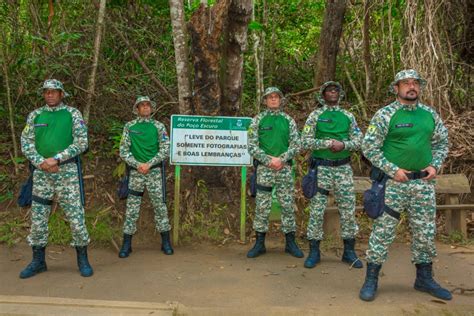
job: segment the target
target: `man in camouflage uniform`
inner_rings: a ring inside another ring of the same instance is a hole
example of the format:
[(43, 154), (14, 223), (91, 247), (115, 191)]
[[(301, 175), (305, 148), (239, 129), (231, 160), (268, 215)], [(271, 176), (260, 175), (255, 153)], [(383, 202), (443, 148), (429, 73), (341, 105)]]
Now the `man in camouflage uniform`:
[(20, 278), (28, 278), (47, 270), (45, 259), (45, 248), (48, 242), (48, 221), (51, 210), (53, 194), (57, 194), (58, 201), (68, 219), (72, 232), (72, 240), (71, 245), (76, 248), (78, 265), (81, 275), (85, 277), (91, 276), (93, 272), (87, 257), (87, 246), (90, 240), (85, 223), (84, 210), (80, 195), (79, 172), (75, 159), (88, 148), (87, 129), (81, 114), (78, 110), (63, 103), (63, 98), (68, 96), (61, 82), (53, 78), (44, 82), (38, 93), (44, 97), (46, 105), (29, 114), (26, 125), (21, 136), (22, 151), (27, 158), (35, 168), (33, 175), (33, 190), (31, 214), (32, 224), (28, 241), (33, 250), (33, 260), (20, 274)]
[(295, 121), (288, 115), (282, 111), (281, 106), (283, 99), (283, 94), (278, 88), (270, 87), (264, 91), (263, 102), (268, 108), (253, 118), (249, 128), (248, 139), (248, 148), (249, 152), (259, 164), (257, 170), (257, 181), (256, 212), (253, 227), (256, 232), (256, 241), (254, 247), (247, 253), (247, 257), (253, 258), (265, 253), (265, 236), (268, 229), (270, 212), (272, 205), (272, 192), (276, 196), (281, 206), (282, 230), (285, 234), (286, 239), (285, 252), (300, 258), (304, 256), (295, 241), (296, 224), (294, 214), (294, 182), (291, 170), (293, 157), (299, 152), (299, 136)]
[(448, 152), (448, 133), (440, 117), (433, 108), (419, 102), (419, 95), (426, 82), (414, 69), (399, 71), (390, 87), (391, 92), (396, 94), (396, 100), (378, 111), (372, 119), (362, 144), (363, 153), (372, 163), (374, 167), (378, 168), (390, 178), (386, 184), (384, 213), (374, 221), (367, 252), (367, 272), (365, 281), (359, 295), (362, 300), (370, 301), (375, 298), (379, 272), (383, 263), (387, 258), (388, 248), (394, 239), (401, 211), (406, 210), (412, 235), (412, 261), (416, 266), (416, 277), (414, 289), (428, 293), (440, 299), (450, 300), (452, 297), (449, 291), (441, 287), (432, 277), (432, 258), (436, 256), (435, 244), (436, 222), (435, 178)]
[(174, 251), (171, 246), (169, 232), (171, 228), (169, 222), (167, 208), (163, 198), (162, 183), (162, 172), (160, 168), (169, 154), (169, 138), (164, 125), (151, 117), (152, 112), (156, 111), (156, 103), (150, 100), (149, 96), (138, 96), (133, 106), (133, 113), (137, 115), (136, 119), (127, 123), (124, 128), (120, 148), (120, 155), (130, 169), (129, 188), (129, 194), (127, 202), (126, 218), (124, 224), (123, 244), (119, 253), (119, 258), (127, 258), (132, 251), (132, 236), (137, 231), (136, 222), (139, 216), (141, 201), (146, 186), (154, 208), (156, 230), (161, 233), (162, 241), (161, 250), (167, 255), (172, 255)]
[(357, 268), (362, 268), (362, 263), (354, 252), (355, 236), (359, 230), (355, 218), (355, 198), (352, 169), (350, 165), (350, 153), (359, 149), (363, 136), (357, 124), (353, 114), (341, 108), (339, 104), (344, 96), (344, 91), (338, 82), (330, 81), (323, 84), (318, 95), (318, 101), (322, 106), (311, 113), (306, 122), (302, 136), (303, 147), (312, 151), (311, 163), (317, 171), (317, 192), (310, 202), (310, 217), (307, 230), (307, 236), (310, 247), (310, 252), (304, 264), (305, 268), (313, 268), (320, 260), (319, 244), (323, 237), (323, 228), (324, 212), (327, 205), (329, 190), (334, 189), (335, 200), (339, 208), (341, 228), (341, 234), (344, 244), (344, 252), (341, 260)]

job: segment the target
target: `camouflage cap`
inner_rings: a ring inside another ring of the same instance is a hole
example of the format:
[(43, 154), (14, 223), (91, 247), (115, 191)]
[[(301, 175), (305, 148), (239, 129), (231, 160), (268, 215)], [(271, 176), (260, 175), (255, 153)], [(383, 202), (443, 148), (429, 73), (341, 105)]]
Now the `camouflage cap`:
[(412, 69), (407, 69), (401, 71), (396, 74), (394, 81), (390, 84), (389, 89), (391, 93), (396, 94), (394, 87), (399, 81), (406, 79), (417, 79), (422, 89), (426, 86), (426, 80), (422, 78), (416, 70)]
[(61, 90), (64, 94), (64, 97), (66, 97), (70, 96), (64, 89), (62, 82), (56, 79), (48, 79), (44, 81), (42, 87), (40, 87), (37, 91), (38, 95), (42, 95), (44, 90), (47, 89)]
[(137, 111), (138, 105), (142, 102), (150, 102), (152, 109), (152, 111), (156, 111), (156, 102), (152, 101), (151, 100), (148, 96), (137, 96), (136, 100), (133, 106), (133, 113), (135, 114), (139, 113)]
[(322, 105), (326, 105), (326, 103), (323, 96), (324, 91), (330, 86), (336, 86), (339, 90), (339, 98), (338, 103), (344, 98), (345, 94), (344, 90), (343, 90), (342, 86), (339, 82), (331, 81), (327, 81), (321, 86), (319, 92), (316, 96), (317, 101)]
[(280, 104), (282, 104), (284, 99), (285, 99), (283, 94), (279, 88), (275, 87), (270, 87), (266, 88), (262, 97), (262, 102), (263, 104), (267, 96), (273, 93), (277, 93), (280, 97), (281, 99)]

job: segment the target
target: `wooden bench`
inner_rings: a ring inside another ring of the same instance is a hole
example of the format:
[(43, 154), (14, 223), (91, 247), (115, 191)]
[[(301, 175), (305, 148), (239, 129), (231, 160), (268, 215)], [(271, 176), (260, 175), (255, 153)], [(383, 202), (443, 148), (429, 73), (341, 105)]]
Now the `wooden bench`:
[[(437, 205), (437, 212), (445, 212), (446, 221), (445, 224), (445, 233), (449, 234), (455, 231), (461, 232), (465, 239), (467, 236), (467, 226), (466, 219), (468, 210), (474, 210), (474, 204), (460, 204), (459, 199), (460, 194), (467, 194), (471, 192), (469, 182), (467, 178), (464, 174), (449, 174), (437, 176), (436, 191), (436, 195), (443, 194), (443, 198), (444, 204)], [(326, 210), (324, 224), (324, 229), (325, 233), (336, 233), (338, 236), (340, 228), (338, 210), (334, 203), (334, 198), (331, 191)], [(361, 194), (372, 186), (369, 177), (354, 177), (354, 182), (355, 192)], [(364, 206), (356, 205), (356, 211), (362, 211)]]

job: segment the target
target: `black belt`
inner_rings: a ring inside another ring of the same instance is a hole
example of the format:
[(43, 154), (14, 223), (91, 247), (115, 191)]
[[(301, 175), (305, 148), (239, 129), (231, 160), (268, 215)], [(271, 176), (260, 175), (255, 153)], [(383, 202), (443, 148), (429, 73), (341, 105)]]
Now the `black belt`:
[[(374, 166), (373, 166), (371, 170), (370, 177), (371, 180), (375, 181), (379, 181), (386, 175), (385, 172), (378, 168)], [(417, 172), (412, 172), (406, 173), (407, 178), (410, 180), (415, 180), (424, 178), (429, 175), (427, 171), (415, 171)], [(392, 179), (392, 176), (388, 178)]]
[(384, 205), (384, 212), (385, 212), (389, 215), (398, 220), (400, 220), (400, 213), (395, 211), (391, 208), (386, 205)]
[[(154, 165), (150, 167), (150, 170), (152, 170), (162, 166), (162, 162), (159, 163)], [(137, 170), (137, 168), (130, 166), (128, 167), (132, 170)]]
[(271, 192), (273, 187), (271, 186), (264, 186), (257, 183), (256, 186), (257, 190), (268, 192)]
[(352, 160), (350, 159), (352, 158), (348, 157), (347, 158), (335, 160), (324, 159), (318, 158), (313, 158), (313, 160), (316, 165), (323, 166), (337, 167), (340, 166), (347, 164)]
[(407, 178), (410, 180), (415, 180), (424, 178), (430, 174), (426, 171), (418, 171), (416, 172), (411, 172), (406, 174)]
[(136, 190), (129, 189), (129, 194), (132, 195), (136, 196), (141, 197), (144, 195), (144, 192), (134, 191)]
[(45, 199), (35, 195), (32, 195), (32, 201), (36, 202), (36, 203), (48, 206), (52, 205), (53, 201), (51, 200)]
[(75, 157), (77, 156), (70, 158), (64, 161), (60, 161), (58, 165), (60, 166), (63, 165), (71, 163), (75, 163), (77, 158)]

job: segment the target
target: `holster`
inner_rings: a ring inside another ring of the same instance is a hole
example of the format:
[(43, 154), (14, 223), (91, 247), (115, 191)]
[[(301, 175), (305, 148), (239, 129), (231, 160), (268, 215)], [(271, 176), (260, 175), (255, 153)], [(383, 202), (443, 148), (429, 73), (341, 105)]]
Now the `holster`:
[(325, 189), (318, 186), (317, 176), (318, 172), (318, 166), (322, 164), (318, 163), (323, 160), (318, 160), (311, 157), (308, 162), (309, 169), (307, 174), (303, 177), (302, 182), (302, 187), (303, 193), (306, 198), (310, 199), (315, 196), (317, 192), (324, 195), (329, 195), (329, 191)]
[(371, 188), (365, 191), (363, 195), (364, 210), (370, 218), (375, 219), (381, 216), (385, 212), (398, 220), (400, 218), (400, 214), (389, 207), (385, 205), (385, 194), (386, 184), (390, 177), (380, 169), (376, 167), (372, 166), (370, 174), (370, 179), (372, 180), (372, 184)]

